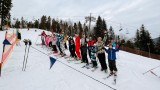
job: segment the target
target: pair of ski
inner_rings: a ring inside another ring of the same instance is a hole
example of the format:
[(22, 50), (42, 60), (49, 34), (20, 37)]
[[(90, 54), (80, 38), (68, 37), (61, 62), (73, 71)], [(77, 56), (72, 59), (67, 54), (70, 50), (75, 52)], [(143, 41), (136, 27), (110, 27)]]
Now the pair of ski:
[(82, 66), (82, 68), (85, 68), (90, 69), (89, 65), (86, 65)]
[[(28, 54), (29, 54), (30, 47), (32, 44), (31, 40), (24, 39), (24, 41), (23, 41), (25, 44), (25, 51), (23, 63), (22, 71), (25, 71), (26, 69), (27, 62), (28, 58)], [(26, 48), (28, 47), (28, 49)], [(28, 46), (28, 45), (29, 45), (30, 46)], [(28, 51), (28, 52), (27, 53), (27, 51)]]
[(67, 59), (69, 58), (70, 59), (66, 61), (69, 62), (67, 63), (74, 62), (74, 64), (80, 64), (82, 63), (77, 61), (81, 61), (76, 59), (77, 58), (72, 58), (69, 56), (67, 57), (64, 58)]
[[(92, 67), (88, 65), (84, 65), (84, 66), (81, 67), (84, 68), (90, 69)], [(93, 67), (92, 71), (91, 69), (92, 72), (96, 71), (98, 67)]]
[[(67, 60), (68, 63), (73, 62), (75, 63), (73, 64), (81, 64), (81, 62), (77, 62), (81, 60), (77, 60), (79, 59), (69, 57), (69, 60)], [(67, 58), (66, 57), (66, 59), (67, 59)]]
[(71, 59), (69, 56), (69, 60), (67, 60), (68, 63), (75, 62), (77, 60)]
[(91, 70), (92, 72), (96, 71), (98, 67), (97, 66), (92, 68), (94, 68), (95, 69)]
[(159, 76), (155, 73), (152, 71), (150, 71), (153, 75), (159, 78), (160, 78), (160, 76)]
[[(89, 64), (88, 66), (86, 65), (81, 67), (84, 68), (90, 69), (90, 68)], [(93, 67), (92, 71), (91, 69), (92, 72), (96, 71), (98, 67)]]
[(113, 83), (114, 84), (116, 84), (117, 75), (115, 74), (110, 74), (106, 77), (102, 79), (107, 79), (111, 77), (112, 76), (114, 76)]

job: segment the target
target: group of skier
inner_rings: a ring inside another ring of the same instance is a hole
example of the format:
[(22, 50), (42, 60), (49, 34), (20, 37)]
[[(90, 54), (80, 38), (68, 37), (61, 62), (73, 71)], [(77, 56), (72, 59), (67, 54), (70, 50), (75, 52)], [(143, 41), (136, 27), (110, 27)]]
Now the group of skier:
[[(110, 72), (110, 75), (116, 75), (117, 70), (116, 63), (116, 52), (119, 51), (121, 44), (120, 45), (116, 45), (114, 41), (111, 41), (108, 45), (108, 47), (105, 46), (105, 45), (107, 38), (107, 33), (105, 30), (103, 40), (102, 37), (98, 37), (97, 40), (97, 41), (92, 39), (92, 37), (90, 37), (87, 39), (85, 34), (82, 34), (82, 38), (81, 39), (78, 33), (77, 34), (76, 32), (74, 37), (70, 36), (64, 36), (63, 34), (53, 33), (49, 36), (43, 31), (40, 36), (41, 36), (42, 44), (42, 45), (46, 45), (53, 48), (51, 49), (54, 51), (53, 54), (58, 53), (58, 51), (59, 49), (59, 52), (62, 57), (65, 56), (66, 56), (65, 51), (67, 48), (66, 42), (68, 41), (68, 46), (70, 54), (70, 57), (77, 61), (81, 60), (81, 63), (86, 63), (86, 66), (90, 66), (88, 65), (91, 64), (92, 64), (92, 67), (96, 69), (97, 67), (97, 62), (98, 60), (101, 66), (101, 71), (105, 71), (107, 74), (108, 70), (106, 69), (108, 69), (106, 61), (106, 57), (105, 53), (109, 54), (108, 55), (108, 64)], [(89, 61), (90, 58), (91, 62), (91, 63)], [(89, 56), (89, 60), (88, 57), (87, 56)], [(58, 47), (58, 50), (57, 49)]]

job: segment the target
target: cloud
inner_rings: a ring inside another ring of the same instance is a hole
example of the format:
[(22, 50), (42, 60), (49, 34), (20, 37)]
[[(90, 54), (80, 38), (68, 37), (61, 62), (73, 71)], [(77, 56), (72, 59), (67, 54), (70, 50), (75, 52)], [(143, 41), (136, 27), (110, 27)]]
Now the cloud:
[[(84, 21), (84, 17), (89, 15), (91, 12), (93, 16), (98, 17), (98, 15), (102, 16), (107, 22), (108, 26), (112, 25), (114, 29), (117, 34), (121, 33), (125, 34), (127, 28), (131, 34), (127, 36), (133, 37), (135, 33), (136, 29), (138, 29), (143, 23), (146, 27), (146, 29), (150, 31), (153, 38), (157, 37), (160, 33), (160, 16), (160, 11), (159, 13), (160, 7), (160, 1), (158, 0), (109, 0), (13, 0), (13, 6), (11, 13), (13, 18), (14, 17), (20, 18), (21, 16), (25, 16), (23, 17), (28, 20), (32, 20), (34, 18), (32, 17), (39, 18), (43, 15), (51, 16), (53, 18), (58, 18), (69, 19), (75, 21)], [(123, 27), (125, 31), (120, 32), (118, 31), (120, 27), (120, 22)]]

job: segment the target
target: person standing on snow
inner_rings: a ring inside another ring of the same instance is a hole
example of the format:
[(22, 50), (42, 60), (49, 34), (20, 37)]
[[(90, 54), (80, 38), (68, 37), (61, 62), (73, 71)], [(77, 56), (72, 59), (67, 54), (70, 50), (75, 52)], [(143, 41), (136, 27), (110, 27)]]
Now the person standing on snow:
[(78, 34), (76, 32), (75, 37), (75, 49), (77, 56), (77, 60), (80, 60), (81, 59), (80, 48), (80, 38)]
[(91, 54), (90, 58), (92, 62), (92, 64), (93, 66), (91, 67), (96, 68), (97, 68), (96, 53), (96, 46), (94, 45), (90, 45), (90, 54), (91, 52), (90, 56)]
[(51, 51), (54, 51), (53, 54), (58, 53), (56, 45), (56, 38), (55, 34), (53, 34), (52, 41), (52, 46), (53, 50)]
[(48, 46), (49, 46), (49, 40), (50, 38), (48, 34), (45, 39), (45, 45)]
[(62, 41), (60, 38), (60, 47), (62, 51), (62, 56), (61, 54), (62, 57), (67, 55), (65, 53), (65, 48), (64, 44), (65, 42), (63, 38), (62, 37)]
[(60, 56), (62, 54), (62, 50), (60, 46), (60, 35), (58, 34), (56, 34), (56, 39), (57, 37), (56, 44), (60, 52)]
[(58, 40), (58, 45), (57, 45), (59, 49), (60, 53), (60, 54), (62, 57), (66, 55), (64, 51), (65, 50), (64, 43), (64, 36), (61, 34), (59, 34), (58, 37), (59, 37)]
[(67, 49), (67, 45), (66, 42), (68, 38), (68, 36), (64, 36), (64, 45), (65, 49)]
[(45, 37), (47, 36), (45, 32), (46, 31), (43, 31), (40, 36), (41, 36), (42, 44), (43, 45), (45, 45)]
[(71, 40), (73, 40), (72, 36), (69, 36), (68, 40), (68, 44), (69, 48), (70, 56), (72, 56), (71, 53), (71, 49), (70, 44), (71, 46)]
[(77, 58), (76, 54), (75, 53), (75, 44), (73, 39), (71, 39), (70, 42), (69, 48), (71, 53), (71, 57), (75, 59)]
[(104, 36), (103, 41), (101, 37), (98, 37), (97, 39), (96, 46), (97, 50), (96, 48), (96, 53), (100, 63), (101, 67), (101, 71), (103, 71), (104, 70), (107, 74), (107, 67), (105, 54), (105, 50), (103, 49), (107, 38), (106, 31), (104, 32)]
[(19, 45), (20, 46), (21, 34), (18, 28), (16, 34), (17, 37), (16, 42), (17, 42), (16, 45), (18, 46)]
[(68, 43), (70, 54), (71, 57), (76, 59), (77, 57), (75, 53), (75, 43), (72, 36), (71, 35), (68, 39)]
[(114, 49), (112, 44), (110, 42), (109, 47), (109, 49), (104, 48), (106, 52), (107, 54), (108, 52), (108, 60), (110, 72), (111, 76), (112, 74), (116, 75), (117, 70), (116, 63), (116, 52), (118, 52), (120, 48), (121, 44), (120, 44), (118, 48)]
[(87, 63), (87, 65), (89, 65), (87, 55), (87, 43), (85, 34), (83, 34), (81, 40), (81, 48), (80, 46), (82, 58), (82, 63)]
[(88, 51), (90, 59), (91, 59), (91, 47), (94, 45), (95, 41), (91, 39), (93, 38), (91, 37), (90, 36), (88, 43), (87, 41), (88, 45)]

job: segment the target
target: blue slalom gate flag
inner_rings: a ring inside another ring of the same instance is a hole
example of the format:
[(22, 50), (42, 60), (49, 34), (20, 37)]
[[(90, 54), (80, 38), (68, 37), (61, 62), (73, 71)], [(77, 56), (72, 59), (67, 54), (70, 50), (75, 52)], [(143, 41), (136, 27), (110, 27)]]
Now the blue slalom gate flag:
[(50, 57), (50, 70), (56, 61), (56, 59), (52, 57)]
[(6, 38), (3, 42), (3, 44), (7, 45), (11, 45), (11, 44)]

